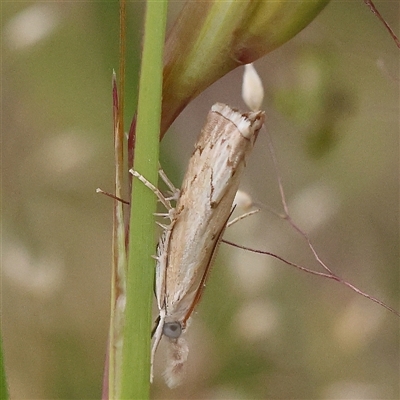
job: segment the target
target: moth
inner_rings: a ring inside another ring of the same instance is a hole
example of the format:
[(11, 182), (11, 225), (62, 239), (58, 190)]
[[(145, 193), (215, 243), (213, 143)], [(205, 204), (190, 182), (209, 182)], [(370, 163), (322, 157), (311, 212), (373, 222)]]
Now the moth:
[[(188, 353), (187, 343), (182, 336), (188, 325), (188, 321), (200, 299), (216, 252), (232, 210), (232, 206), (248, 156), (252, 149), (265, 119), (265, 113), (261, 111), (243, 113), (224, 104), (217, 103), (211, 109), (191, 157), (180, 192), (176, 190), (170, 182), (166, 181), (177, 197), (176, 207), (169, 206), (169, 199), (163, 198), (157, 188), (152, 188), (169, 211), (170, 224), (162, 227), (165, 229), (158, 242), (155, 290), (159, 313), (158, 324), (155, 331), (152, 352), (152, 366), (156, 350), (163, 335), (167, 338), (169, 347), (168, 363), (164, 376), (169, 387), (175, 387), (181, 382), (184, 372), (184, 366)], [(136, 171), (130, 171), (137, 177), (149, 185)]]

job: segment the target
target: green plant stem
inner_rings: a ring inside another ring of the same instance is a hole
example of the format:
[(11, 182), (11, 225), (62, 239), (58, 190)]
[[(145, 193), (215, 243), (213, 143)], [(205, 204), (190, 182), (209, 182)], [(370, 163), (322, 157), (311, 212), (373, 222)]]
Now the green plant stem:
[(7, 400), (9, 397), (5, 370), (2, 345), (2, 339), (0, 336), (0, 399), (3, 400)]
[[(151, 191), (136, 179), (134, 179), (131, 202), (131, 209), (126, 304), (120, 398), (127, 399), (148, 399), (150, 389), (150, 336), (152, 320), (151, 315), (154, 272), (154, 261), (151, 257), (155, 252), (154, 232), (155, 228), (153, 213), (156, 209), (156, 197)], [(159, 136), (160, 126), (162, 83), (162, 60), (166, 20), (167, 0), (155, 0), (147, 2), (138, 105), (135, 157), (134, 169), (143, 175), (151, 182), (156, 185), (158, 178)]]

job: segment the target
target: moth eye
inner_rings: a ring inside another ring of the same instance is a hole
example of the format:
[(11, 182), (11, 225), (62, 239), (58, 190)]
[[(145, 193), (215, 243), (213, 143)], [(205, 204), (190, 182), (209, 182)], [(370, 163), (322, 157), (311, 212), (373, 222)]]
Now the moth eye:
[(182, 330), (181, 326), (179, 322), (168, 322), (167, 324), (166, 322), (163, 328), (163, 334), (168, 337), (171, 338), (177, 338), (181, 335), (182, 331)]

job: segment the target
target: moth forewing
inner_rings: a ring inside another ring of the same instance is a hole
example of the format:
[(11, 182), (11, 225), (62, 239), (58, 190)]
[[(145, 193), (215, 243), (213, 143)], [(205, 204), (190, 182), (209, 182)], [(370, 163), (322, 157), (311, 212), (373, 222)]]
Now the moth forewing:
[[(175, 386), (180, 378), (172, 376), (174, 371), (182, 375), (183, 362), (187, 356), (186, 342), (179, 336), (185, 329), (189, 318), (201, 294), (216, 248), (221, 238), (231, 212), (232, 204), (239, 185), (241, 174), (246, 164), (246, 159), (252, 148), (265, 119), (263, 111), (242, 113), (218, 102), (212, 108), (208, 115), (206, 123), (197, 142), (186, 173), (174, 213), (174, 219), (171, 223), (171, 228), (164, 233), (163, 249), (165, 258), (159, 257), (159, 262), (165, 260), (164, 271), (159, 271), (159, 278), (156, 282), (156, 293), (161, 297), (157, 300), (160, 308), (160, 325), (163, 324), (163, 334), (168, 337), (173, 350), (171, 359), (165, 375), (168, 385)], [(156, 330), (160, 331), (161, 325)]]
[(216, 241), (215, 242), (214, 247), (211, 252), (211, 256), (206, 269), (205, 270), (203, 276), (192, 303), (190, 307), (187, 312), (182, 324), (185, 326), (188, 320), (194, 309), (200, 300), (203, 292), (205, 288), (206, 281), (211, 268), (213, 262), (217, 252), (218, 247), (222, 239), (222, 237), (227, 226), (227, 222), (229, 218), (233, 211), (233, 209), (228, 217), (226, 222), (222, 228), (221, 232), (219, 233)]
[[(153, 334), (154, 338), (151, 357), (151, 381), (153, 376), (153, 369), (155, 353), (163, 335), (168, 338), (169, 350), (168, 364), (164, 376), (168, 385), (175, 388), (180, 382), (184, 373), (184, 365), (188, 355), (188, 347), (185, 340), (181, 335), (188, 325), (188, 321), (201, 296), (214, 257), (232, 210), (232, 204), (239, 185), (241, 174), (245, 166), (247, 157), (252, 148), (264, 121), (264, 112), (260, 111), (246, 113), (242, 113), (218, 102), (212, 108), (208, 115), (206, 123), (197, 142), (184, 179), (181, 191), (177, 190), (160, 169), (160, 175), (171, 191), (171, 197), (166, 197), (152, 184), (136, 171), (129, 171), (152, 190), (169, 213), (157, 214), (170, 219), (170, 225), (159, 224), (163, 229), (157, 248), (156, 281), (155, 292), (159, 311), (158, 322)], [(176, 200), (176, 207), (172, 207), (170, 200)]]
[(182, 323), (187, 319), (187, 311), (191, 306), (208, 267), (217, 241), (230, 213), (233, 201), (238, 188), (241, 174), (246, 162), (246, 158), (253, 146), (264, 120), (264, 112), (241, 113), (217, 102), (212, 108), (197, 143), (182, 184), (181, 193), (176, 206), (175, 215), (176, 219), (168, 245), (165, 300), (166, 304), (166, 322), (175, 321)]

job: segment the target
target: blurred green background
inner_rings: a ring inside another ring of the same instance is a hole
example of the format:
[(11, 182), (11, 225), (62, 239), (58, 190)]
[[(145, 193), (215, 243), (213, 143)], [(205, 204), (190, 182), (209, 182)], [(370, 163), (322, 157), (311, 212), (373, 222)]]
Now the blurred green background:
[[(118, 4), (109, 2), (2, 2), (2, 327), (7, 373), (13, 399), (99, 399), (108, 329), (111, 252), (112, 201), (95, 193), (97, 187), (113, 191), (113, 154), (111, 88), (112, 68), (118, 69)], [(396, 308), (399, 302), (399, 142), (399, 51), (381, 24), (361, 1), (331, 2), (315, 21), (291, 42), (255, 63), (265, 84), (267, 128), (273, 138), (292, 217), (309, 234), (321, 257), (337, 274)], [(190, 347), (187, 383), (171, 392), (162, 381), (163, 347), (159, 351), (152, 397), (158, 399), (399, 399), (399, 322), (396, 316), (338, 284), (302, 273), (269, 258), (222, 245), (205, 293), (187, 335)], [(162, 165), (178, 187), (196, 138), (211, 105), (218, 101), (245, 108), (240, 98), (241, 70), (234, 71), (207, 90), (184, 111), (162, 142)], [(288, 225), (264, 209), (262, 213), (227, 230), (225, 237), (241, 244), (270, 251), (309, 267), (318, 268), (306, 244)], [(245, 173), (242, 187), (256, 200), (275, 210), (281, 209), (276, 177), (269, 157), (265, 135), (260, 136)], [(127, 77), (127, 125), (134, 106), (143, 3), (129, 4), (129, 47)], [(387, 1), (376, 4), (395, 31), (399, 32), (399, 3)], [(181, 3), (171, 3), (170, 25)]]

